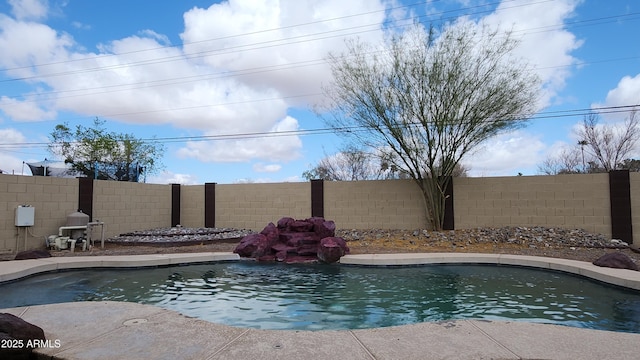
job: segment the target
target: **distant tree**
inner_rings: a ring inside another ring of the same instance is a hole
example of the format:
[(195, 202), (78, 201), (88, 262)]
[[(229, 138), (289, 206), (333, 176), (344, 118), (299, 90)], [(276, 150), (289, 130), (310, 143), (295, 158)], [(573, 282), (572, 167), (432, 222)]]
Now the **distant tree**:
[(629, 114), (622, 125), (599, 125), (598, 115), (594, 113), (586, 115), (581, 126), (576, 132), (581, 139), (576, 146), (562, 149), (557, 155), (548, 157), (538, 168), (538, 172), (549, 175), (581, 173), (596, 173), (607, 172), (612, 170), (627, 169), (637, 172), (640, 167), (639, 161), (628, 157), (635, 148), (640, 138), (640, 130), (639, 126), (640, 118), (634, 108)]
[(622, 169), (628, 170), (632, 172), (640, 172), (640, 160), (632, 159), (626, 159), (620, 164), (619, 168)]
[(546, 159), (538, 167), (538, 172), (546, 175), (569, 174), (574, 174), (581, 173), (585, 170), (579, 165), (581, 164), (580, 157), (580, 153), (577, 148), (573, 147), (561, 149), (559, 153), (554, 156), (550, 156)]
[(464, 165), (460, 163), (458, 163), (454, 168), (451, 175), (453, 177), (467, 177), (469, 169)]
[(85, 127), (79, 124), (74, 131), (66, 124), (58, 124), (50, 135), (49, 152), (55, 156), (63, 158), (66, 164), (70, 164), (72, 170), (88, 177), (106, 180), (129, 181), (139, 181), (141, 173), (151, 174), (158, 170), (160, 166), (159, 160), (164, 152), (164, 148), (161, 144), (142, 141), (129, 134), (123, 134), (106, 131), (104, 127), (105, 121), (95, 118), (92, 127)]
[(591, 113), (584, 117), (582, 126), (577, 132), (578, 135), (586, 145), (586, 151), (590, 154), (597, 166), (602, 168), (606, 172), (617, 169), (624, 160), (628, 158), (632, 150), (634, 150), (640, 136), (640, 129), (638, 125), (640, 118), (634, 109), (629, 114), (621, 127), (617, 127), (610, 125), (598, 125), (599, 118), (597, 114)]
[(315, 179), (320, 179), (332, 181), (347, 181), (370, 180), (397, 178), (401, 177), (401, 173), (398, 169), (394, 168), (377, 155), (371, 153), (351, 145), (348, 145), (338, 153), (331, 155), (326, 155), (312, 169), (303, 172), (302, 177), (308, 180)]
[(312, 168), (308, 170), (306, 170), (302, 173), (302, 177), (307, 180), (326, 180), (330, 181), (334, 180), (328, 173), (327, 168), (323, 166), (323, 165), (319, 163), (319, 164)]
[(349, 42), (347, 54), (330, 56), (333, 83), (324, 88), (324, 92), (329, 102), (326, 107), (327, 123), (350, 140), (367, 148), (386, 149), (389, 153), (390, 165), (405, 172), (420, 188), (427, 212), (426, 218), (436, 230), (442, 229), (444, 221), (445, 191), (456, 167), (464, 156), (486, 140), (500, 133), (523, 126), (529, 116), (535, 112), (540, 87), (538, 78), (529, 66), (512, 55), (517, 43), (510, 35), (466, 22), (446, 26), (438, 35), (434, 29), (427, 31), (418, 25), (406, 32), (389, 38), (383, 51), (358, 41)]
[[(398, 168), (396, 164), (402, 163), (398, 160), (392, 158), (398, 155), (389, 152), (383, 153), (381, 160), (383, 169), (386, 169), (389, 165), (394, 169), (392, 173), (396, 175), (392, 178), (410, 179), (410, 175), (408, 171)], [(450, 177), (468, 177), (469, 168), (461, 163), (457, 163), (451, 173)], [(441, 169), (438, 167), (436, 167), (436, 173), (441, 173)], [(428, 178), (428, 174), (423, 174), (424, 178)]]

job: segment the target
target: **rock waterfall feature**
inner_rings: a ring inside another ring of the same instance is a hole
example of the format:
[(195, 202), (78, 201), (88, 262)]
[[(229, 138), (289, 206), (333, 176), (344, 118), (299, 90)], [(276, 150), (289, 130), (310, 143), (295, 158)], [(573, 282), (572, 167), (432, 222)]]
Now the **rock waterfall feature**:
[(234, 251), (242, 257), (254, 258), (260, 261), (276, 261), (290, 263), (320, 261), (326, 263), (335, 263), (345, 254), (349, 254), (349, 249), (344, 239), (340, 237), (335, 237), (335, 222), (319, 217), (314, 217), (299, 221), (289, 217), (285, 217), (278, 220), (277, 225), (271, 222), (259, 233), (251, 234), (244, 237)]

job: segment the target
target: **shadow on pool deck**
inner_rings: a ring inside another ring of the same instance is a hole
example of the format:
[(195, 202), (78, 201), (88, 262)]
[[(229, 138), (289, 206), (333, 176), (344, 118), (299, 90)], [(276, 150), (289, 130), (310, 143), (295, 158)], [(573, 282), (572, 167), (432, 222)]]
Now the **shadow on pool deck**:
[[(51, 346), (37, 349), (36, 353), (43, 359), (270, 359), (278, 358), (285, 359), (479, 359), (484, 358), (517, 359), (635, 359), (638, 355), (637, 345), (640, 341), (640, 334), (623, 333), (519, 322), (499, 322), (468, 320), (417, 324), (374, 329), (331, 331), (294, 331), (249, 329), (226, 326), (184, 316), (176, 312), (148, 305), (120, 302), (79, 302), (6, 309), (0, 311), (12, 313), (43, 328)], [(640, 289), (640, 273), (624, 270), (598, 268), (588, 263), (566, 260), (508, 255), (466, 254), (388, 254), (344, 256), (342, 263), (366, 265), (401, 265), (435, 263), (492, 263), (540, 267), (566, 271), (633, 288)], [(0, 263), (0, 281), (12, 280), (40, 272), (74, 268), (138, 266), (151, 266), (236, 259), (235, 254), (207, 253), (127, 256), (119, 257), (92, 257), (54, 258)]]

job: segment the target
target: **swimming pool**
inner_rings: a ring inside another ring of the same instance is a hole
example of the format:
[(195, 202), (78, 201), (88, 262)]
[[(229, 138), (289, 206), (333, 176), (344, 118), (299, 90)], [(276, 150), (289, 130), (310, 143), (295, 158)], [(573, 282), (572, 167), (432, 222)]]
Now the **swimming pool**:
[(511, 320), (547, 323), (597, 329), (640, 333), (640, 292), (606, 285), (584, 278), (562, 273), (518, 267), (479, 265), (439, 265), (391, 268), (301, 264), (297, 265), (269, 264), (241, 261), (235, 262), (157, 268), (109, 270), (103, 269), (48, 273), (1, 285), (0, 308), (77, 301), (98, 301), (105, 300), (128, 301), (159, 306), (212, 322), (250, 328), (316, 330), (372, 328), (421, 322), (460, 319)]

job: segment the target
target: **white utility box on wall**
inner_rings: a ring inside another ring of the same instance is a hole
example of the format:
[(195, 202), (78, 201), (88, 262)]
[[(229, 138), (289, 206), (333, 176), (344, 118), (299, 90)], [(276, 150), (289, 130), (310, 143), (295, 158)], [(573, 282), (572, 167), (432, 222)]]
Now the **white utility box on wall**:
[(15, 226), (22, 227), (30, 226), (34, 226), (35, 208), (31, 206), (25, 205), (21, 205), (16, 208), (15, 221)]

